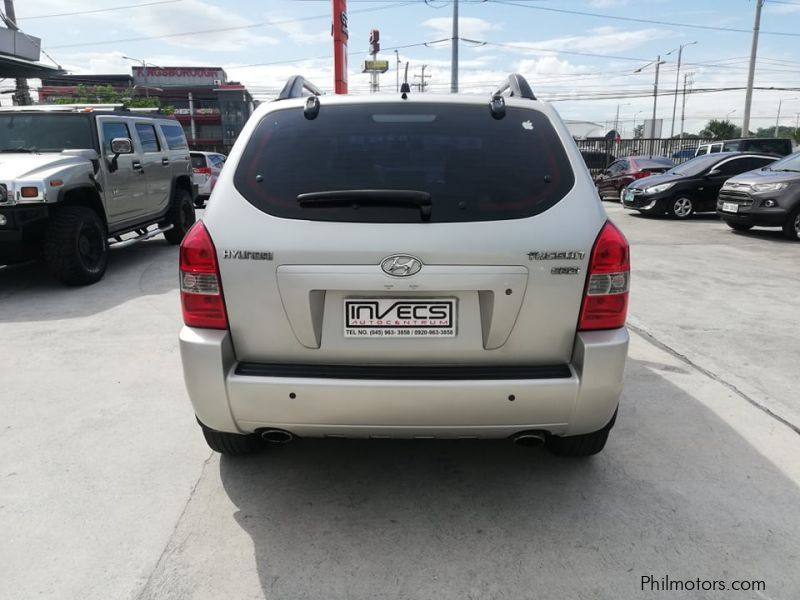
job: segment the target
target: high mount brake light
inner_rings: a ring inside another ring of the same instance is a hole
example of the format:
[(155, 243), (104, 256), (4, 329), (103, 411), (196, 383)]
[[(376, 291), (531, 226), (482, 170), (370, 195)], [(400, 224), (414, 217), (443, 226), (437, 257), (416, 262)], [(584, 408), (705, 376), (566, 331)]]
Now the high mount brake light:
[(192, 327), (216, 329), (228, 329), (228, 322), (215, 248), (213, 242), (202, 221), (198, 221), (187, 233), (180, 246), (180, 287), (183, 318), (185, 324)]
[(623, 234), (609, 220), (603, 227), (597, 237), (591, 254), (586, 285), (578, 327), (579, 331), (614, 329), (624, 326), (627, 312), (630, 272), (630, 258), (629, 245)]

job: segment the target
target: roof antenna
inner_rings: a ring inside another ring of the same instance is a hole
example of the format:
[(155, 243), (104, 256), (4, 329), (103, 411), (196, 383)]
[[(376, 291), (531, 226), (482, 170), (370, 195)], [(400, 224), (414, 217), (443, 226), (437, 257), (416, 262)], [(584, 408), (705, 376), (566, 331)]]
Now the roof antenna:
[(401, 97), (404, 101), (408, 98), (408, 94), (410, 91), (410, 87), (407, 80), (408, 78), (408, 74), (409, 62), (406, 62), (405, 69), (404, 77), (404, 81), (400, 89), (401, 93)]

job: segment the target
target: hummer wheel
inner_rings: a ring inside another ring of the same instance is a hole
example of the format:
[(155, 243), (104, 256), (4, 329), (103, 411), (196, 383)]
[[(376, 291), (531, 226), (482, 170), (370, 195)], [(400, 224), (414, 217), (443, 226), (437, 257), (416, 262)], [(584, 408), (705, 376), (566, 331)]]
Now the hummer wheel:
[(60, 281), (69, 285), (88, 285), (99, 281), (103, 276), (107, 267), (108, 255), (107, 235), (104, 223), (94, 210), (83, 206), (67, 206), (56, 209), (50, 217), (45, 234), (43, 246), (44, 257), (50, 271)]
[(195, 222), (196, 218), (194, 205), (190, 194), (185, 188), (176, 189), (172, 204), (167, 215), (166, 224), (173, 224), (172, 228), (164, 233), (164, 236), (170, 244), (177, 245), (182, 241), (184, 236)]

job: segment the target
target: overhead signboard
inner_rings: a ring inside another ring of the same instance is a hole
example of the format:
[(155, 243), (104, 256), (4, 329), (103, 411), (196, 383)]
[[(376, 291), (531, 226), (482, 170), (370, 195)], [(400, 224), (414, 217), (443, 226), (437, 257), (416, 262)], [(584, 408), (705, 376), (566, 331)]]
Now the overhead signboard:
[(383, 73), (389, 70), (389, 60), (365, 60), (363, 73)]

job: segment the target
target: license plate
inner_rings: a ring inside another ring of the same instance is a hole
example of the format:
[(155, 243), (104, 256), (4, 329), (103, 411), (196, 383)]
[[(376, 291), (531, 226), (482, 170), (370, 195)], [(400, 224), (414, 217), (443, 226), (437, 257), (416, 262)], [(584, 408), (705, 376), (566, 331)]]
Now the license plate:
[(738, 204), (734, 203), (723, 203), (722, 210), (726, 212), (734, 212), (734, 213), (738, 212), (739, 206)]
[(455, 298), (416, 298), (410, 299), (381, 297), (379, 298), (352, 298), (344, 300), (344, 336), (363, 338), (439, 338), (456, 337), (457, 304)]
[(623, 192), (623, 199), (624, 201), (629, 202), (633, 201), (634, 196), (633, 192), (627, 190)]

